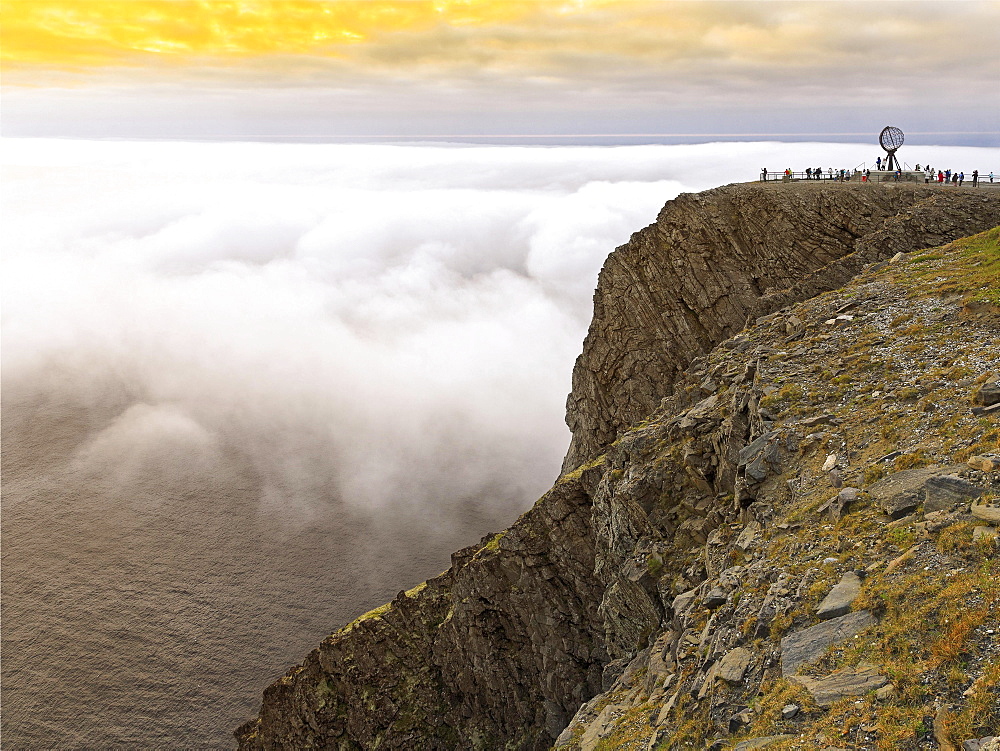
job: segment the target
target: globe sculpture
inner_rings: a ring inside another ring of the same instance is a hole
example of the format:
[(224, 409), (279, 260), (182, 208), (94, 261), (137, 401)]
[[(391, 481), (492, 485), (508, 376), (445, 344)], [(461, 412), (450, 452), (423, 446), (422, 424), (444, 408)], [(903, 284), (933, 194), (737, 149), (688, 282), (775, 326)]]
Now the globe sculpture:
[(899, 128), (891, 126), (886, 126), (881, 132), (879, 138), (880, 145), (887, 153), (886, 169), (889, 170), (899, 169), (901, 166), (895, 156), (897, 149), (904, 143), (904, 134)]

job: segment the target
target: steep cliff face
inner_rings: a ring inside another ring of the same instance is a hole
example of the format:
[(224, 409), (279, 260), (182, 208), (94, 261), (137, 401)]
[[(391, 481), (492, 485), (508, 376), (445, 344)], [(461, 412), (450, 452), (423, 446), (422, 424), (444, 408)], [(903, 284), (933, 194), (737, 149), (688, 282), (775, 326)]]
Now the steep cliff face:
[(508, 530), (454, 554), (449, 570), (329, 636), (302, 664), (266, 690), (260, 718), (236, 731), (242, 748), (445, 749), (548, 748), (582, 702), (599, 690), (602, 666), (607, 662), (598, 612), (602, 588), (595, 576), (591, 494), (601, 471), (596, 467), (562, 480)]
[[(999, 372), (1000, 260), (995, 231), (983, 249), (957, 246), (878, 269), (870, 262), (1000, 224), (1000, 194), (872, 186), (732, 186), (670, 202), (653, 225), (612, 254), (600, 278), (593, 325), (575, 373), (570, 418), (576, 430), (568, 473), (508, 530), (454, 555), (449, 571), (337, 631), (265, 693), (261, 714), (235, 732), (242, 748), (542, 749), (552, 747), (678, 748), (710, 738), (791, 731), (816, 734), (830, 716), (783, 668), (783, 639), (815, 622), (815, 601), (849, 570), (885, 567), (885, 575), (865, 595), (871, 602), (903, 586), (886, 564), (916, 532), (889, 527), (898, 498), (875, 487), (882, 475), (928, 466), (927, 474), (904, 482), (913, 498), (928, 480), (949, 475), (965, 484), (934, 522), (936, 564), (968, 569), (980, 548), (973, 546), (968, 498), (991, 491), (992, 471), (950, 464), (1000, 450), (997, 432), (969, 410), (966, 398)], [(801, 716), (784, 724), (748, 708), (756, 696), (799, 702)], [(976, 695), (954, 711), (968, 734), (993, 721)], [(858, 668), (848, 678), (884, 688), (889, 665)], [(825, 647), (802, 662), (818, 681), (839, 665), (819, 662)], [(968, 673), (989, 697), (1000, 677), (978, 668)], [(970, 654), (984, 655), (986, 635), (964, 633)], [(855, 635), (874, 623), (865, 614), (839, 631)], [(899, 707), (913, 700), (912, 684), (899, 685)], [(990, 591), (976, 606), (997, 608), (1000, 591)], [(974, 598), (976, 573), (955, 596)], [(864, 612), (893, 625), (876, 603)], [(736, 337), (746, 319), (774, 309)], [(931, 550), (909, 554), (926, 563)]]
[(693, 359), (735, 333), (753, 318), (842, 285), (870, 261), (919, 248), (935, 246), (998, 224), (997, 197), (991, 193), (945, 191), (936, 186), (799, 183), (733, 185), (693, 195), (683, 194), (663, 207), (655, 223), (637, 233), (609, 257), (601, 273), (595, 297), (594, 318), (573, 372), (573, 386), (567, 402), (567, 421), (573, 438), (562, 469), (566, 472), (597, 455), (625, 429), (648, 415), (669, 392), (679, 372)]

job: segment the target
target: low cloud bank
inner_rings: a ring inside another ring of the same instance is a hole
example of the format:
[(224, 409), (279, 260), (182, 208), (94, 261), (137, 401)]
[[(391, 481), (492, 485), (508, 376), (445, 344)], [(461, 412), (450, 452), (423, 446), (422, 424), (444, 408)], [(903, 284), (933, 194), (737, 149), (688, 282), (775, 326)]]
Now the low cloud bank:
[(4, 319), (5, 415), (16, 429), (19, 417), (51, 406), (88, 413), (82, 431), (60, 459), (78, 475), (102, 479), (111, 495), (136, 499), (135, 486), (158, 476), (165, 492), (183, 489), (183, 479), (235, 459), (258, 479), (260, 509), (284, 523), (312, 519), (343, 502), (362, 509), (423, 506), (460, 500), (520, 509), (552, 480), (568, 438), (560, 416), (572, 366), (585, 330), (596, 272), (607, 253), (681, 188), (639, 160), (619, 166), (613, 152), (342, 146), (163, 144), (7, 141)]
[[(5, 140), (4, 383), (9, 409), (56, 402), (91, 411), (88, 429), (65, 459), (80, 472), (129, 485), (157, 473), (211, 471), (215, 457), (238, 457), (259, 479), (261, 508), (286, 521), (313, 516), (330, 504), (345, 503), (368, 509), (475, 499), (520, 508), (552, 480), (567, 441), (561, 413), (571, 368), (586, 329), (597, 272), (608, 252), (654, 218), (660, 206), (679, 191), (753, 177), (761, 167), (815, 162), (849, 167), (878, 150), (851, 145), (759, 144), (590, 148), (73, 142)], [(972, 163), (997, 150), (927, 148), (928, 158)]]

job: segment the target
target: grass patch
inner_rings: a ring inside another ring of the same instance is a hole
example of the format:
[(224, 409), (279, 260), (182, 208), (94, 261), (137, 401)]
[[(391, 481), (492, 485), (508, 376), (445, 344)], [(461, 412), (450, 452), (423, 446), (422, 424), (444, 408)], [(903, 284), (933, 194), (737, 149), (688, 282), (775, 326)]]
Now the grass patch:
[(574, 470), (562, 476), (556, 483), (559, 484), (576, 480), (580, 478), (584, 472), (602, 465), (606, 462), (607, 455), (603, 454), (593, 460), (578, 467)]
[(965, 304), (976, 303), (1000, 307), (1000, 226), (959, 240), (913, 257), (907, 267), (907, 275), (910, 280), (921, 285), (913, 290), (917, 295), (961, 295)]

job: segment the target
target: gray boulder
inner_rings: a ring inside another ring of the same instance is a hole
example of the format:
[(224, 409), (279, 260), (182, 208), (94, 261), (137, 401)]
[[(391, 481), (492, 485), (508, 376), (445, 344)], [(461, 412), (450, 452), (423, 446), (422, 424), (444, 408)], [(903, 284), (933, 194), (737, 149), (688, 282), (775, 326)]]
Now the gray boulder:
[(849, 612), (852, 604), (859, 595), (861, 590), (861, 580), (856, 573), (852, 571), (844, 574), (839, 582), (829, 593), (820, 604), (816, 616), (824, 620), (845, 615)]
[(1000, 402), (1000, 381), (990, 381), (982, 385), (973, 396), (973, 400), (975, 404), (988, 407)]
[(867, 488), (868, 494), (893, 521), (914, 512), (922, 500), (924, 485), (929, 478), (947, 473), (951, 468), (939, 468), (915, 468), (894, 473), (880, 480)]
[(863, 610), (828, 620), (814, 626), (792, 633), (781, 640), (781, 665), (782, 675), (786, 677), (793, 675), (801, 665), (816, 662), (832, 646), (843, 642), (878, 622), (869, 611)]

